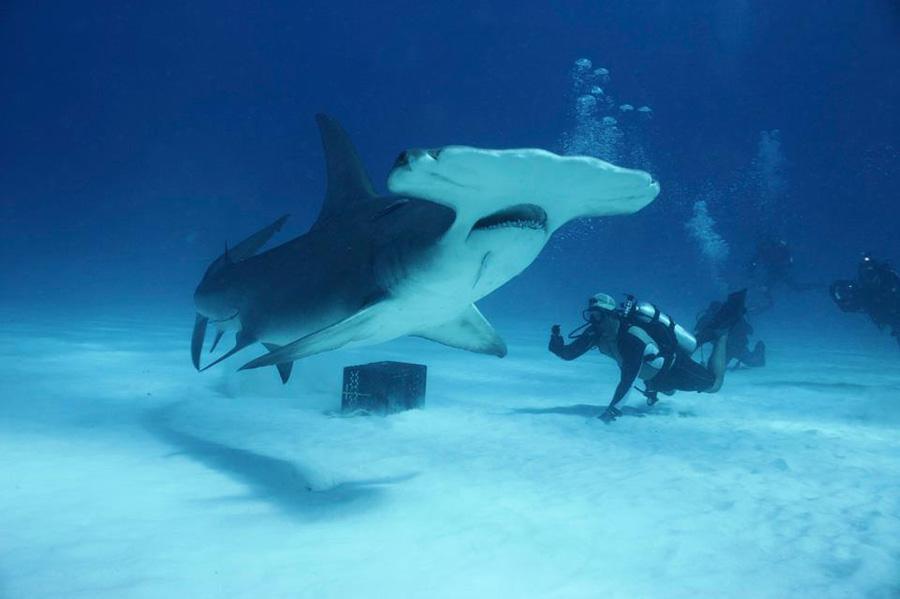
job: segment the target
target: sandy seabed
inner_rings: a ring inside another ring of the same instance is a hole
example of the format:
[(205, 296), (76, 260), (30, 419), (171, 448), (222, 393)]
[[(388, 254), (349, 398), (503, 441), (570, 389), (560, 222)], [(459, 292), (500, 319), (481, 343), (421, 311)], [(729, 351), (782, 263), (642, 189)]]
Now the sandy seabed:
[[(505, 360), (473, 355), (417, 340), (328, 354), (297, 363), (291, 383), (282, 388), (273, 369), (236, 373), (235, 368), (255, 355), (252, 348), (203, 375), (193, 371), (188, 354), (189, 321), (179, 326), (108, 319), (66, 328), (17, 321), (0, 333), (0, 598), (263, 597), (900, 597), (900, 369), (895, 355), (793, 345), (789, 355), (772, 339), (769, 367), (731, 373), (720, 395), (680, 394), (649, 409), (633, 391), (621, 419), (609, 426), (596, 419), (616, 383), (616, 369), (599, 355), (566, 364), (545, 351), (546, 338), (506, 331), (511, 353)], [(429, 364), (427, 408), (389, 416), (340, 416), (341, 366), (385, 358)]]

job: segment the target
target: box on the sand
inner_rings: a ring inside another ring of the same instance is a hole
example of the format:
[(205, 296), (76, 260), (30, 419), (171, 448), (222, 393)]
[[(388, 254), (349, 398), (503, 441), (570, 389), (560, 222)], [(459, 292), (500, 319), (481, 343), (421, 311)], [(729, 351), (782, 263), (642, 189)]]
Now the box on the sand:
[(385, 414), (423, 407), (425, 398), (427, 369), (425, 365), (386, 361), (345, 367), (343, 374), (342, 411), (363, 410)]

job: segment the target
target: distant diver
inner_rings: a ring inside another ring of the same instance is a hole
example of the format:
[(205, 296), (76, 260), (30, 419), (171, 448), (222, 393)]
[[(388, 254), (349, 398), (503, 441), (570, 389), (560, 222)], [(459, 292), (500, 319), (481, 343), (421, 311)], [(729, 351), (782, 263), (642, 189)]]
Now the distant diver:
[(773, 307), (775, 302), (774, 295), (775, 288), (782, 285), (794, 291), (809, 291), (823, 286), (814, 284), (800, 283), (795, 279), (793, 251), (787, 241), (777, 236), (771, 235), (765, 235), (759, 239), (753, 257), (748, 265), (748, 276), (761, 278), (761, 283), (764, 302), (751, 308), (756, 313), (763, 312)]
[(859, 265), (856, 280), (837, 280), (830, 286), (830, 295), (837, 306), (845, 313), (862, 312), (867, 314), (879, 329), (890, 328), (891, 334), (900, 344), (900, 275), (885, 261), (876, 260), (870, 254), (865, 254)]
[[(745, 316), (741, 316), (730, 329), (726, 346), (726, 365), (736, 361), (736, 368), (745, 367), (763, 367), (766, 362), (766, 346), (762, 340), (757, 340), (752, 351), (749, 346), (749, 337), (754, 334), (754, 329)], [(708, 329), (708, 323), (712, 322), (722, 307), (722, 303), (714, 300), (698, 317), (695, 329), (698, 331)]]
[(792, 275), (793, 257), (791, 249), (785, 240), (772, 236), (764, 236), (757, 242), (756, 251), (748, 266), (749, 275), (762, 276), (762, 291), (766, 302), (757, 311), (765, 311), (774, 305), (773, 289), (782, 282), (792, 281)]
[[(574, 341), (567, 345), (560, 333), (560, 325), (552, 326), (549, 350), (564, 360), (574, 360), (594, 348), (617, 361), (620, 369), (620, 379), (610, 403), (600, 418), (609, 424), (622, 414), (616, 406), (627, 394), (638, 377), (644, 381), (645, 389), (637, 389), (647, 397), (647, 404), (653, 406), (658, 400), (658, 393), (672, 395), (676, 390), (716, 393), (723, 384), (726, 368), (726, 351), (729, 331), (745, 312), (746, 289), (731, 294), (717, 312), (704, 325), (694, 336), (652, 304), (636, 300), (630, 295), (620, 308), (611, 296), (600, 292), (589, 299), (587, 309), (582, 313), (586, 323), (568, 335)], [(714, 349), (706, 365), (696, 362), (691, 357), (698, 346), (707, 342), (714, 342)]]

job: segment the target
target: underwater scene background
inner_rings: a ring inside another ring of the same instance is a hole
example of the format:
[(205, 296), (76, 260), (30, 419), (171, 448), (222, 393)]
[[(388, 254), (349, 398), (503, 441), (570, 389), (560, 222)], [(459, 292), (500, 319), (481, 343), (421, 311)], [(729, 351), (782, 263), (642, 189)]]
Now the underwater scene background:
[[(888, 262), (900, 260), (897, 198), (900, 86), (900, 7), (888, 0), (789, 3), (741, 0), (546, 3), (465, 1), (450, 3), (316, 1), (259, 5), (249, 2), (6, 3), (0, 11), (0, 473), (0, 597), (364, 597), (378, 595), (416, 597), (900, 597), (900, 346), (863, 314), (843, 313), (828, 294), (833, 280), (854, 278), (864, 251)], [(284, 213), (292, 214), (274, 244), (304, 233), (316, 219), (325, 193), (324, 161), (313, 116), (320, 111), (336, 117), (348, 131), (379, 193), (399, 151), (459, 144), (490, 148), (544, 148), (564, 155), (587, 155), (652, 173), (662, 188), (658, 199), (635, 215), (576, 220), (557, 232), (531, 267), (477, 304), (510, 347), (502, 360), (410, 338), (298, 360), (286, 386), (270, 368), (238, 373), (244, 354), (199, 375), (189, 361), (194, 289), (213, 258)], [(565, 363), (546, 351), (551, 324), (576, 328), (588, 297), (598, 292), (649, 300), (689, 328), (710, 301), (748, 287), (749, 320), (769, 351), (765, 367), (730, 371), (718, 394), (680, 393), (651, 407), (633, 390), (614, 424), (597, 420), (619, 379), (614, 362), (596, 353)], [(384, 359), (428, 364), (426, 408), (380, 417), (340, 417), (342, 367)], [(772, 288), (750, 267), (762, 239), (789, 245), (795, 284)]]

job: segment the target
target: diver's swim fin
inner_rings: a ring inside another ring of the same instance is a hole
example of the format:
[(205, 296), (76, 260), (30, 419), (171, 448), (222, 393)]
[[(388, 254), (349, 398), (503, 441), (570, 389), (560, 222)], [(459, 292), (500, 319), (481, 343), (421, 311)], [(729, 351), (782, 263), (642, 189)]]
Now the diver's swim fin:
[(766, 347), (763, 341), (759, 339), (756, 343), (753, 350), (748, 357), (750, 360), (744, 360), (747, 366), (756, 367), (761, 367), (765, 366), (766, 360)]
[(728, 331), (746, 314), (746, 299), (747, 289), (742, 290), (731, 293), (716, 314), (711, 317), (702, 330), (697, 331), (696, 338), (699, 345), (715, 340), (718, 337), (723, 333)]
[(741, 319), (746, 313), (746, 299), (747, 289), (742, 290), (731, 293), (717, 315), (716, 320), (720, 321), (716, 328), (723, 329), (729, 329)]

